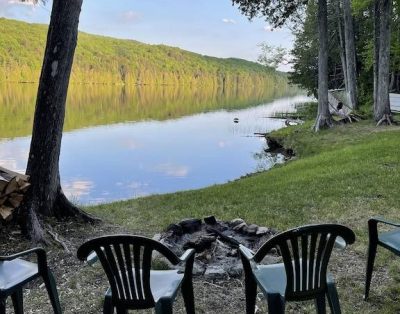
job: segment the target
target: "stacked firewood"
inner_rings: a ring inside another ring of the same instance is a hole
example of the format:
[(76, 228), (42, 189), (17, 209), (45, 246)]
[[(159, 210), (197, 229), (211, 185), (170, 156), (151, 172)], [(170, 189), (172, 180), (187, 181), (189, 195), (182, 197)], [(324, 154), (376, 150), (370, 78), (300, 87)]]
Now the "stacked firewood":
[(0, 166), (0, 221), (5, 220), (6, 221), (12, 219), (13, 211), (20, 205), (23, 200), (24, 194), (27, 190), (30, 185), (29, 180), (29, 176), (17, 173), (4, 168)]

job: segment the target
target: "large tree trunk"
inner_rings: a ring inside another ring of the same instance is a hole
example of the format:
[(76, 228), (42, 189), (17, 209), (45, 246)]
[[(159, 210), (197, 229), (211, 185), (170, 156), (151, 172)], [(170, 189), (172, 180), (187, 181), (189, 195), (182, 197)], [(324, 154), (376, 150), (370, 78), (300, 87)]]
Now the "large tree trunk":
[(355, 42), (353, 22), (353, 17), (352, 17), (350, 0), (343, 0), (344, 26), (345, 41), (346, 61), (347, 74), (348, 86), (348, 92), (349, 104), (353, 109), (357, 109), (358, 105), (357, 92), (357, 76), (356, 61)]
[(332, 127), (332, 118), (329, 110), (328, 95), (328, 48), (327, 5), (327, 0), (318, 0), (318, 17), (319, 39), (319, 48), (318, 71), (318, 115), (314, 126), (314, 130), (318, 132), (320, 128)]
[(378, 91), (379, 73), (378, 68), (379, 70), (379, 57), (380, 35), (380, 0), (375, 0), (374, 3), (374, 57), (373, 72), (374, 78), (373, 85), (374, 83), (373, 90), (373, 112), (375, 113), (377, 110), (377, 99)]
[(68, 202), (61, 189), (59, 170), (59, 160), (65, 112), (65, 106), (69, 81), (77, 39), (79, 18), (82, 0), (53, 0), (53, 4), (43, 64), (39, 83), (29, 157), (26, 173), (30, 176), (31, 186), (26, 195), (24, 202), (19, 211), (21, 219), (21, 225), (34, 242), (43, 241), (43, 234), (38, 215), (59, 217), (83, 214), (80, 210)]
[(338, 33), (338, 39), (340, 47), (340, 56), (342, 68), (343, 76), (343, 82), (345, 87), (346, 93), (348, 93), (348, 89), (347, 68), (347, 64), (345, 46), (344, 34), (342, 17), (341, 2), (340, 0), (337, 0), (335, 5), (336, 9), (337, 21), (338, 30), (337, 35)]
[(391, 124), (391, 113), (389, 97), (389, 81), (390, 59), (390, 29), (392, 6), (392, 0), (379, 0), (379, 7), (378, 11), (380, 20), (379, 27), (379, 50), (377, 75), (376, 102), (374, 109), (374, 119), (380, 124), (385, 122)]

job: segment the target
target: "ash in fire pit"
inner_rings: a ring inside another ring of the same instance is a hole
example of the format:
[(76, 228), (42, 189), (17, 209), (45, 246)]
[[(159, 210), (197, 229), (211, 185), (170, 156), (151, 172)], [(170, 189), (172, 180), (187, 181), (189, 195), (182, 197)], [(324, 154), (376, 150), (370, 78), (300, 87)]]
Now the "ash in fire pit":
[(255, 251), (271, 237), (276, 233), (274, 230), (253, 224), (248, 224), (242, 219), (235, 219), (229, 222), (217, 221), (214, 215), (203, 219), (186, 219), (176, 224), (171, 224), (164, 233), (155, 235), (155, 239), (167, 246), (178, 255), (181, 255), (186, 249), (191, 248), (195, 249), (196, 253), (194, 268), (194, 275), (204, 275), (209, 278), (215, 278), (228, 276), (233, 277), (239, 277), (242, 273), (242, 266), (239, 255), (238, 246), (241, 244)]

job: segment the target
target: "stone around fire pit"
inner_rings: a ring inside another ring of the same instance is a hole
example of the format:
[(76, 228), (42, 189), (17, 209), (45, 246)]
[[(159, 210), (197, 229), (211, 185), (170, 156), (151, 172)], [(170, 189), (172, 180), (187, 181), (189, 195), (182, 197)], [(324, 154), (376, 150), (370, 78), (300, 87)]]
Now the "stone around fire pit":
[[(168, 247), (179, 256), (188, 248), (195, 248), (196, 254), (194, 269), (194, 275), (203, 275), (208, 279), (214, 279), (224, 277), (240, 277), (242, 273), (242, 264), (239, 256), (238, 249), (239, 243), (256, 252), (275, 232), (271, 229), (253, 224), (248, 224), (242, 219), (238, 218), (228, 222), (220, 221), (211, 216), (204, 219), (206, 223), (199, 219), (186, 219), (176, 224), (171, 224), (163, 234), (157, 234), (154, 238)], [(268, 256), (269, 260), (274, 259), (274, 256)]]

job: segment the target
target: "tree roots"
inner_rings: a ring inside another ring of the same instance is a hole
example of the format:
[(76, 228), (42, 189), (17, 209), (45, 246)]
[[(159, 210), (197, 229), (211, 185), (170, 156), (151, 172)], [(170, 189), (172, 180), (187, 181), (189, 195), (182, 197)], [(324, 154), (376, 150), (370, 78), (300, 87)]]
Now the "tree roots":
[(330, 128), (334, 125), (333, 124), (331, 116), (320, 114), (319, 114), (313, 127), (313, 130), (316, 132), (323, 128)]
[(70, 218), (74, 217), (81, 220), (86, 223), (94, 223), (99, 222), (102, 220), (85, 212), (70, 202), (66, 197), (60, 187), (57, 192), (57, 196), (52, 209), (50, 210), (43, 211), (43, 204), (29, 193), (27, 198), (18, 209), (18, 222), (21, 227), (23, 233), (35, 244), (41, 243), (46, 245), (50, 242), (45, 238), (46, 231), (53, 239), (64, 247), (56, 234), (51, 230), (52, 229), (42, 225), (41, 219), (43, 215), (40, 213), (53, 213), (53, 216), (57, 219)]
[(395, 122), (394, 121), (392, 117), (392, 115), (388, 114), (384, 114), (382, 118), (377, 122), (377, 126), (384, 125), (382, 124), (391, 125)]

